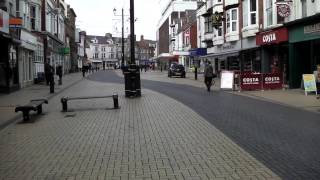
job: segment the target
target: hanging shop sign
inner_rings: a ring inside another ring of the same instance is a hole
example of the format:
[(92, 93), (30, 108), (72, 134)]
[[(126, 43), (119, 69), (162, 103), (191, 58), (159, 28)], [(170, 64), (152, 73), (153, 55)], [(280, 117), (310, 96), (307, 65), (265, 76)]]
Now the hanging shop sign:
[(308, 92), (316, 92), (317, 94), (317, 90), (315, 78), (314, 74), (303, 74), (303, 79), (305, 94), (307, 95)]
[(22, 18), (10, 18), (9, 23), (10, 28), (17, 29), (23, 28), (22, 27)]
[(9, 14), (6, 12), (0, 9), (0, 32), (7, 33), (8, 35), (9, 31)]
[(222, 71), (221, 74), (221, 84), (220, 88), (223, 89), (233, 89), (234, 81), (234, 72), (232, 71)]
[(274, 30), (263, 32), (258, 33), (256, 37), (256, 44), (259, 45), (275, 44), (279, 44), (279, 43), (288, 41), (288, 32), (287, 28), (283, 27), (275, 30)]
[(221, 26), (222, 26), (223, 14), (224, 13), (219, 13), (216, 11), (212, 16), (212, 23), (213, 27), (217, 28), (216, 29)]
[(281, 89), (283, 84), (282, 75), (279, 73), (264, 73), (266, 74), (262, 74), (263, 78), (263, 89)]
[(290, 16), (291, 12), (291, 10), (290, 5), (285, 3), (283, 5), (282, 3), (280, 4), (281, 3), (277, 4), (277, 12), (280, 17), (285, 17), (283, 18)]

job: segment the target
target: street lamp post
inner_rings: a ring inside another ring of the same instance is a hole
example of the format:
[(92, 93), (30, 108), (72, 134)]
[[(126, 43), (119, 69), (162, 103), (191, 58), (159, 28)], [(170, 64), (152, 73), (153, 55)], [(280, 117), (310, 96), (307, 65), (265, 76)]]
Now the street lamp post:
[[(121, 12), (122, 22), (122, 41), (121, 39), (122, 43), (122, 54), (121, 69), (124, 65), (124, 10), (122, 7), (122, 14)], [(118, 16), (116, 14), (116, 10), (115, 7), (113, 11), (115, 16)]]
[(134, 29), (134, 18), (135, 20), (134, 15), (134, 0), (130, 0), (130, 42), (131, 40), (130, 44), (131, 48), (130, 46), (131, 52), (131, 64), (135, 64), (135, 40), (134, 36), (135, 38)]

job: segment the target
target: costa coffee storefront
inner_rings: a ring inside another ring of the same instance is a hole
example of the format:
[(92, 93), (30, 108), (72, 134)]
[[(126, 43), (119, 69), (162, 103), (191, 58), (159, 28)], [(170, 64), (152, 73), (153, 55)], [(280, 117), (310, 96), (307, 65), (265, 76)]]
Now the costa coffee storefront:
[(289, 52), (288, 45), (288, 31), (286, 27), (281, 27), (279, 28), (274, 29), (267, 31), (265, 31), (257, 33), (256, 40), (256, 44), (261, 47), (261, 72), (264, 73), (282, 73), (282, 77), (283, 81), (284, 84), (288, 84), (288, 78), (289, 80), (288, 71), (288, 50)]

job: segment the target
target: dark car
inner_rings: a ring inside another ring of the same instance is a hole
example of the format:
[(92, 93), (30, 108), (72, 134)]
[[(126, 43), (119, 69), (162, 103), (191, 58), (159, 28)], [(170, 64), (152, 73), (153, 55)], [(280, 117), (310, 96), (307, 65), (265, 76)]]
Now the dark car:
[(181, 78), (185, 78), (186, 74), (184, 66), (180, 64), (171, 64), (170, 68), (168, 70), (168, 77), (176, 76), (180, 76)]

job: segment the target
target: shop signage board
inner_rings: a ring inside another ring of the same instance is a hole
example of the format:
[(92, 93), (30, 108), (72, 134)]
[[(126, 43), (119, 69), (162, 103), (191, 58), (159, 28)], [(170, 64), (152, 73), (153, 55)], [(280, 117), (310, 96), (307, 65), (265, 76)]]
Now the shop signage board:
[(9, 34), (9, 14), (6, 12), (0, 9), (0, 32), (6, 33)]
[(222, 71), (221, 74), (221, 83), (220, 88), (223, 89), (233, 89), (234, 81), (234, 72), (232, 71)]
[(256, 44), (259, 45), (277, 44), (288, 41), (289, 37), (287, 28), (283, 27), (278, 29), (264, 32), (257, 33), (256, 40)]
[(9, 23), (10, 28), (17, 29), (23, 28), (22, 27), (22, 18), (10, 18)]
[(289, 34), (289, 41), (290, 43), (294, 43), (298, 42), (311, 40), (318, 39), (320, 38), (320, 23), (319, 21), (314, 23), (306, 25), (295, 26), (289, 29), (290, 33)]
[(303, 79), (305, 94), (307, 95), (308, 92), (316, 92), (317, 95), (317, 90), (315, 78), (314, 74), (303, 74)]
[(263, 74), (263, 89), (281, 89), (283, 84), (283, 79), (281, 74), (279, 73), (267, 73)]
[(261, 77), (262, 77), (260, 73), (241, 73), (240, 76), (240, 86), (241, 90), (257, 90), (262, 88), (262, 81)]

